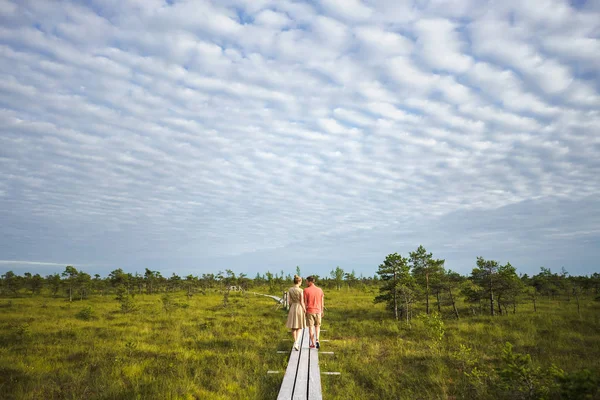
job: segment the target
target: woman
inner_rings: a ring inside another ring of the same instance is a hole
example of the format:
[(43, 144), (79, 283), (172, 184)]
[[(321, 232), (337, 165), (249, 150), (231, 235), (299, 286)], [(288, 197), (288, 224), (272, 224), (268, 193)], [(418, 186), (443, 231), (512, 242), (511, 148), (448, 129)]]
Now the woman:
[(290, 306), (287, 320), (286, 327), (292, 330), (294, 342), (293, 348), (298, 351), (299, 347), (300, 333), (301, 329), (305, 328), (305, 316), (306, 310), (304, 302), (303, 290), (300, 287), (302, 280), (302, 278), (295, 274), (293, 281), (295, 285), (288, 290), (288, 302)]

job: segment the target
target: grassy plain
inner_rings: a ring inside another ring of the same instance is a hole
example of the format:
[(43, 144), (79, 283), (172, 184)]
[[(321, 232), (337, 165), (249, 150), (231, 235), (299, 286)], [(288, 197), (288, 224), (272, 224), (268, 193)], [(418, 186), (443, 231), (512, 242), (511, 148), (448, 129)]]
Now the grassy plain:
[[(283, 374), (267, 374), (268, 370), (286, 371), (287, 357), (276, 350), (290, 350), (291, 337), (284, 327), (285, 313), (270, 298), (232, 292), (225, 307), (222, 293), (214, 291), (187, 298), (184, 293), (174, 294), (164, 302), (163, 295), (135, 295), (137, 311), (122, 314), (114, 295), (94, 296), (87, 300), (71, 302), (46, 296), (0, 299), (0, 394), (6, 399), (276, 399)], [(493, 399), (502, 397), (496, 392), (504, 343), (512, 342), (515, 352), (531, 354), (532, 366), (545, 370), (553, 364), (568, 372), (589, 369), (596, 375), (600, 373), (600, 303), (586, 300), (579, 318), (574, 302), (547, 300), (538, 301), (538, 313), (528, 304), (521, 305), (516, 313), (494, 317), (467, 315), (468, 307), (461, 307), (462, 320), (455, 320), (449, 310), (442, 313), (442, 323), (432, 324), (429, 319), (414, 318), (410, 325), (394, 321), (381, 305), (373, 305), (376, 288), (327, 290), (323, 338), (323, 351), (335, 351), (334, 355), (320, 356), (321, 371), (341, 371), (341, 376), (322, 376), (324, 399)]]

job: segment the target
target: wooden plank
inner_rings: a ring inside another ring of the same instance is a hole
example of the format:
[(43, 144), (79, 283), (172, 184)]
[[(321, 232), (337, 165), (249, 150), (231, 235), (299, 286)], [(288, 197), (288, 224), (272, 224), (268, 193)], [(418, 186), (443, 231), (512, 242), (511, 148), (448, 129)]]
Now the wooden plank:
[(302, 343), (300, 353), (300, 357), (298, 365), (296, 378), (292, 400), (306, 400), (308, 395), (309, 371), (309, 357), (310, 353), (309, 344), (309, 337), (308, 328), (303, 329)]
[(308, 400), (322, 400), (322, 395), (321, 380), (319, 362), (319, 351), (316, 349), (310, 349), (309, 354), (309, 372), (308, 395)]
[(283, 379), (277, 399), (280, 400), (287, 400), (292, 399), (295, 383), (296, 378), (296, 374), (300, 357), (300, 352), (292, 349), (290, 355), (287, 368)]
[[(303, 329), (300, 341), (300, 351), (291, 350), (289, 361), (278, 396), (277, 400), (322, 400), (321, 374), (319, 364), (319, 354), (318, 349), (309, 349), (309, 328)], [(268, 371), (272, 374), (276, 371)]]

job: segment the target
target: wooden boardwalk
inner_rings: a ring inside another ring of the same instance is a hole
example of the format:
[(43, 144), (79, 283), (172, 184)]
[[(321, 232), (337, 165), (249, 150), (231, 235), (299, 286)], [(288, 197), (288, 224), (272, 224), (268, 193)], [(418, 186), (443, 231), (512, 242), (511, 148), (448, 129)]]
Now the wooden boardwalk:
[(258, 295), (263, 296), (271, 298), (277, 302), (279, 303), (283, 303), (284, 299), (281, 298), (273, 295), (270, 295), (253, 292), (248, 292), (255, 295)]
[(304, 328), (302, 334), (301, 345), (299, 351), (292, 349), (290, 355), (288, 364), (277, 399), (280, 400), (296, 400), (300, 399), (307, 400), (322, 400), (322, 395), (319, 362), (318, 349), (309, 349), (309, 328)]

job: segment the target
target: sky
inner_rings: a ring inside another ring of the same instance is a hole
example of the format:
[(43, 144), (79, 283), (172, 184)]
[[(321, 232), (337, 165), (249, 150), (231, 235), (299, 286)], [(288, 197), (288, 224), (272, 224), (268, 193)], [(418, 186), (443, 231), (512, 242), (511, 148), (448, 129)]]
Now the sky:
[(370, 277), (388, 253), (407, 255), (421, 244), (450, 269), (469, 275), (479, 256), (514, 265), (519, 273), (536, 274), (542, 266), (580, 276), (600, 271), (600, 1), (596, 0), (452, 0), (325, 0), (319, 1), (221, 0), (217, 1), (103, 0), (72, 1), (0, 0), (0, 272), (50, 274), (70, 265), (89, 273), (105, 275), (118, 267), (133, 273), (149, 268), (166, 276), (211, 273), (229, 269), (252, 276), (266, 271), (326, 275), (337, 266)]

